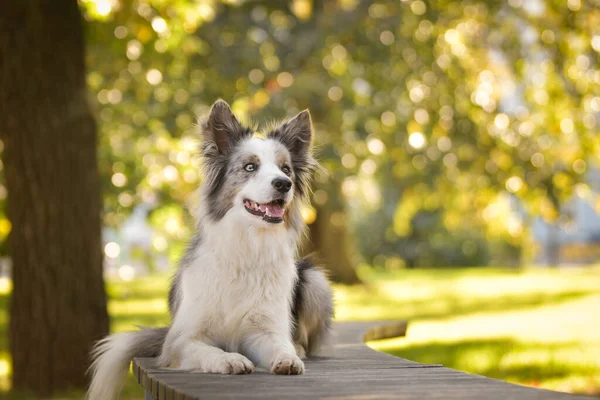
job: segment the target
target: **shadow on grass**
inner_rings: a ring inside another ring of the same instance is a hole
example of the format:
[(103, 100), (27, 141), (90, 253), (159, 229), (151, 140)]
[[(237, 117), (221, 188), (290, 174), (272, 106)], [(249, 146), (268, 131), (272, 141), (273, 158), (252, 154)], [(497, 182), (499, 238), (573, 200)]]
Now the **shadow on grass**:
[(414, 300), (401, 300), (374, 290), (371, 295), (357, 297), (351, 296), (344, 299), (344, 306), (352, 310), (365, 310), (366, 312), (356, 314), (354, 319), (361, 320), (386, 319), (429, 320), (442, 320), (471, 314), (482, 313), (519, 311), (529, 308), (534, 308), (551, 304), (555, 305), (582, 298), (591, 294), (589, 290), (558, 292), (560, 293), (533, 293), (493, 297), (482, 297), (466, 298), (457, 293), (440, 293), (431, 297)]
[(170, 322), (170, 316), (166, 313), (158, 313), (154, 314), (124, 314), (116, 316), (111, 316), (111, 332), (126, 330), (136, 330), (136, 326), (151, 327), (158, 327), (167, 326)]
[[(460, 293), (448, 292), (436, 294), (434, 297), (411, 300), (401, 300), (375, 289), (366, 289), (361, 296), (349, 296), (344, 299), (344, 307), (358, 311), (347, 319), (362, 320), (387, 319), (430, 320), (440, 320), (479, 313), (519, 311), (531, 308), (550, 305), (557, 305), (582, 298), (591, 294), (589, 290), (569, 291), (554, 293), (532, 293), (495, 297), (479, 297), (469, 298), (461, 297)], [(171, 321), (168, 312), (155, 312), (141, 313), (133, 310), (129, 313), (125, 306), (119, 313), (111, 316), (111, 326), (119, 330), (127, 330), (134, 329), (135, 325), (148, 326), (163, 326)], [(112, 300), (125, 305), (128, 300), (155, 299), (161, 295), (154, 297), (149, 295), (141, 296), (136, 292), (126, 296), (113, 296)]]

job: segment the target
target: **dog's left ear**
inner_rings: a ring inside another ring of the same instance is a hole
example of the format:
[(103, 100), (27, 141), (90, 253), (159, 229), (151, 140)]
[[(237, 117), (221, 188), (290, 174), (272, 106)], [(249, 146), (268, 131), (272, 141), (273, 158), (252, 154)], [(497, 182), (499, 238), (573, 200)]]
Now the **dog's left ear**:
[(304, 110), (289, 120), (285, 122), (272, 132), (268, 136), (278, 140), (287, 147), (290, 153), (298, 155), (309, 153), (312, 147), (313, 133), (311, 118), (308, 110)]

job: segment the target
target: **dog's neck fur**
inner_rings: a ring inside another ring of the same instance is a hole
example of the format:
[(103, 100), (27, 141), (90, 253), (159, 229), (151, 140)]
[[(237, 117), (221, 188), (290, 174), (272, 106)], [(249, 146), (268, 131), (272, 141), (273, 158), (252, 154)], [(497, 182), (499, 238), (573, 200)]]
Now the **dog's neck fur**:
[(299, 238), (298, 233), (291, 229), (286, 224), (282, 224), (266, 227), (253, 226), (240, 221), (234, 213), (228, 213), (218, 221), (212, 221), (206, 214), (204, 209), (200, 206), (200, 222), (197, 229), (201, 239), (201, 244), (197, 250), (204, 252), (210, 252), (218, 264), (217, 268), (233, 271), (251, 269), (260, 272), (267, 272), (272, 268), (276, 269), (292, 264), (296, 256)]

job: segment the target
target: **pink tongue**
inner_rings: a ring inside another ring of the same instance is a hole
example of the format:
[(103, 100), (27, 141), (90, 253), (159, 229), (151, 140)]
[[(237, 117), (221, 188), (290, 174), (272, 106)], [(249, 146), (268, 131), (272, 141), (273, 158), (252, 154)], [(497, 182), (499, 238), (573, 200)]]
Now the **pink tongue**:
[(274, 217), (282, 217), (284, 213), (284, 209), (277, 205), (272, 205), (270, 204), (266, 206), (268, 208), (269, 212), (270, 215)]

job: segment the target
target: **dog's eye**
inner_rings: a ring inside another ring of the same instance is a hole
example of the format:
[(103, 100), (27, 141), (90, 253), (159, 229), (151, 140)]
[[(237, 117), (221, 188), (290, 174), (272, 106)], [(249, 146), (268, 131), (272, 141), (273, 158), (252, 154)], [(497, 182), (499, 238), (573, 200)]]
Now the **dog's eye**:
[(291, 173), (291, 169), (287, 166), (283, 166), (281, 169), (285, 174), (289, 176)]
[(244, 166), (245, 171), (250, 172), (252, 172), (256, 170), (257, 169), (257, 165), (254, 163), (249, 163)]

